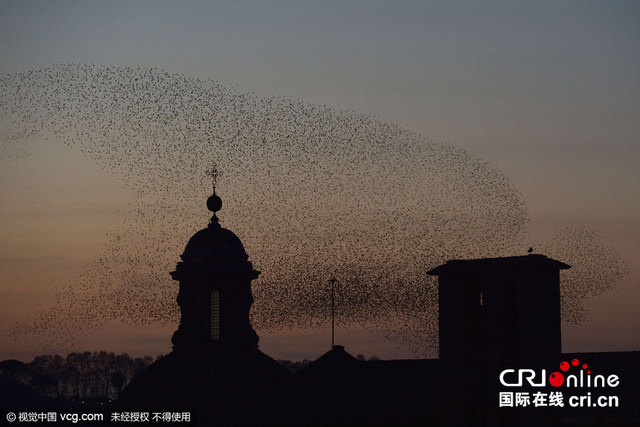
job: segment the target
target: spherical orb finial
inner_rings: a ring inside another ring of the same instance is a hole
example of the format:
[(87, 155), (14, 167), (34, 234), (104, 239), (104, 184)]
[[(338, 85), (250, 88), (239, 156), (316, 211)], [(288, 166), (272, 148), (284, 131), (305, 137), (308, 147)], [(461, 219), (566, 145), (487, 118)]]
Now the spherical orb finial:
[(214, 194), (207, 199), (207, 206), (209, 210), (215, 213), (216, 212), (220, 210), (222, 206), (222, 201), (220, 197), (214, 193)]

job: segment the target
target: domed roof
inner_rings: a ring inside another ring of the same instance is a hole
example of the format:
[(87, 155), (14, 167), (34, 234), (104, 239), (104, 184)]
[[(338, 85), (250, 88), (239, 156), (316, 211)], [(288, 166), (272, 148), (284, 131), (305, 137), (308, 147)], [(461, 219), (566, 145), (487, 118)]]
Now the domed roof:
[(181, 257), (183, 260), (197, 258), (239, 258), (246, 260), (248, 256), (240, 240), (234, 233), (227, 229), (221, 227), (216, 223), (212, 223), (206, 228), (197, 232), (188, 242)]
[(221, 207), (222, 201), (215, 193), (215, 188), (214, 193), (207, 201), (207, 205), (214, 214), (208, 227), (197, 232), (190, 238), (181, 257), (182, 261), (177, 263), (176, 270), (170, 274), (176, 281), (189, 277), (235, 276), (239, 275), (253, 279), (258, 277), (259, 271), (254, 270), (243, 245), (239, 238), (231, 231), (220, 226), (216, 213)]

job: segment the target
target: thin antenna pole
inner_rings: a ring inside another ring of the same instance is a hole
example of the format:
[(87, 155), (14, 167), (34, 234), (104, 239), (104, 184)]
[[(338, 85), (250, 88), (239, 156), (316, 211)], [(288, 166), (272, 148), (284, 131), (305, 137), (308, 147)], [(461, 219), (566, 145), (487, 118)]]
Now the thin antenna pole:
[(336, 281), (338, 281), (334, 278), (333, 278), (328, 281), (331, 283), (331, 347), (332, 349), (335, 345), (335, 306), (334, 287)]

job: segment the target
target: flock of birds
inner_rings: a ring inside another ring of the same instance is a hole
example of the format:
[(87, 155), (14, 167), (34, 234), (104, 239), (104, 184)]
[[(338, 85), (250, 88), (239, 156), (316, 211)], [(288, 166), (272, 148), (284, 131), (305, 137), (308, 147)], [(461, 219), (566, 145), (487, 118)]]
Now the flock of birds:
[[(253, 325), (259, 332), (295, 328), (325, 328), (329, 318), (327, 278), (336, 277), (337, 325), (373, 328), (421, 355), (434, 351), (437, 334), (437, 287), (426, 271), (448, 259), (520, 254), (528, 219), (525, 204), (506, 176), (471, 153), (421, 136), (374, 117), (278, 97), (260, 97), (208, 80), (201, 80), (150, 68), (66, 64), (0, 76), (0, 167), (6, 167), (29, 155), (25, 140), (34, 137), (49, 137), (49, 143), (63, 143), (83, 153), (135, 193), (135, 202), (118, 228), (109, 234), (103, 255), (65, 285), (58, 285), (58, 303), (35, 318), (15, 326), (14, 336), (63, 343), (72, 339), (80, 329), (98, 326), (111, 318), (134, 323), (178, 323), (177, 284), (169, 277), (189, 237), (209, 222), (205, 202), (212, 188), (205, 172), (214, 163), (225, 173), (217, 188), (225, 206), (218, 214), (222, 225), (239, 235), (256, 269), (263, 272), (254, 283)], [(545, 247), (545, 253), (575, 266), (563, 275), (563, 314), (567, 320), (577, 322), (584, 316), (583, 300), (608, 289), (624, 274), (624, 263), (617, 254), (589, 231), (573, 228)]]

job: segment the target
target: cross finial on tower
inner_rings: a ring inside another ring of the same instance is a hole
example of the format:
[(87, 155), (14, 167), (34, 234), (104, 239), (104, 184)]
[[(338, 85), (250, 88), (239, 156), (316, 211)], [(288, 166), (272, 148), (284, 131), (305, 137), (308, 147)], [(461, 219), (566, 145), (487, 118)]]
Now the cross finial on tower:
[(218, 163), (214, 162), (213, 161), (211, 169), (207, 170), (206, 174), (211, 177), (212, 180), (213, 190), (214, 195), (218, 178), (222, 176), (222, 172), (218, 169), (217, 164)]
[(220, 210), (222, 206), (222, 201), (220, 197), (216, 194), (216, 188), (217, 180), (222, 174), (218, 169), (217, 165), (214, 161), (210, 170), (206, 171), (206, 174), (211, 177), (212, 181), (213, 190), (213, 194), (207, 200), (207, 206), (210, 211), (214, 212), (209, 225), (215, 227), (219, 227), (218, 220), (216, 212)]

